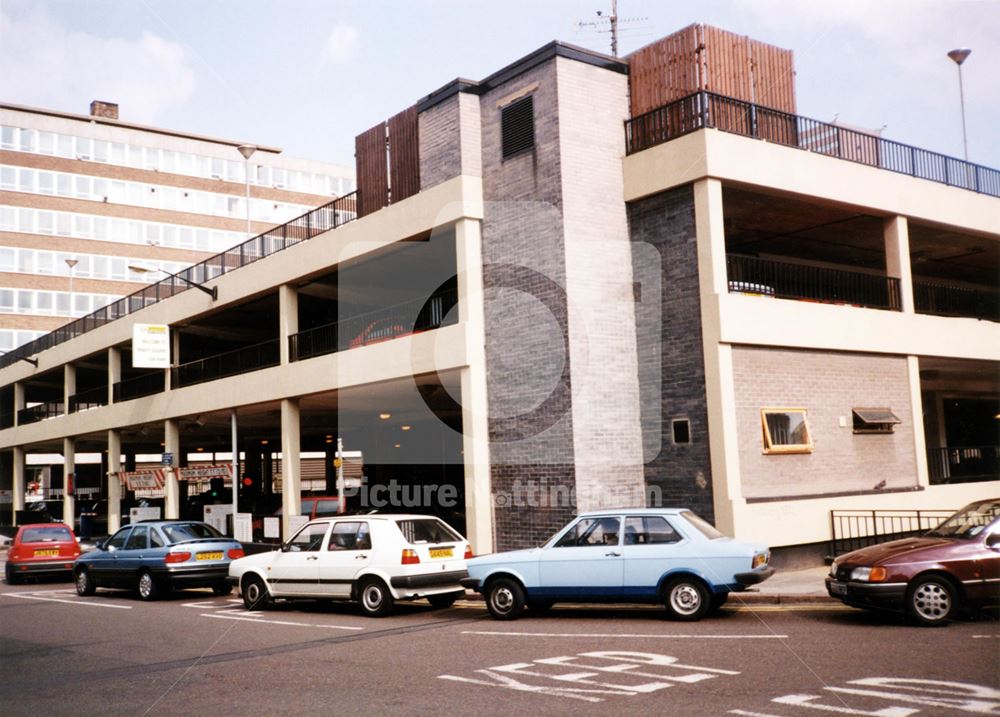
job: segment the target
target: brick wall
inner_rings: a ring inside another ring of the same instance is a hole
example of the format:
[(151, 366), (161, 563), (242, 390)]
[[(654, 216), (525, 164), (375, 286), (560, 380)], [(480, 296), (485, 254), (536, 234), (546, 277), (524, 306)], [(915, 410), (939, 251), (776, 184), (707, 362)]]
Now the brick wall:
[[(747, 499), (873, 490), (883, 480), (886, 488), (914, 487), (917, 483), (907, 366), (905, 357), (751, 347), (734, 347), (733, 360), (742, 489)], [(764, 455), (760, 409), (764, 407), (805, 408), (815, 449), (810, 454)], [(889, 407), (902, 421), (891, 435), (852, 434), (851, 407)], [(847, 426), (838, 425), (842, 416)]]
[(459, 99), (462, 94), (458, 94), (418, 114), (421, 189), (425, 190), (461, 174), (461, 146), (459, 140)]

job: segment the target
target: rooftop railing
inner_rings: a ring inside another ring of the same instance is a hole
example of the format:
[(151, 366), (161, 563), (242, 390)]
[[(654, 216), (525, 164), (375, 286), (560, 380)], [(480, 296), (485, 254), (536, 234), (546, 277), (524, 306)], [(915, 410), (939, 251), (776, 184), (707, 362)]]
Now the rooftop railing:
[(913, 285), (916, 312), (944, 316), (953, 316), (983, 319), (1000, 322), (1000, 292), (984, 288), (977, 289), (950, 285), (944, 283), (915, 280)]
[(117, 320), (190, 288), (193, 283), (198, 285), (347, 223), (355, 219), (357, 191), (338, 198), (305, 214), (190, 267), (135, 292), (0, 356), (0, 369), (60, 344), (112, 321)]
[(865, 164), (981, 193), (1000, 197), (1000, 171), (937, 153), (882, 138), (876, 135), (792, 114), (709, 92), (698, 92), (625, 121), (627, 154), (632, 154), (666, 142), (703, 128), (713, 128)]

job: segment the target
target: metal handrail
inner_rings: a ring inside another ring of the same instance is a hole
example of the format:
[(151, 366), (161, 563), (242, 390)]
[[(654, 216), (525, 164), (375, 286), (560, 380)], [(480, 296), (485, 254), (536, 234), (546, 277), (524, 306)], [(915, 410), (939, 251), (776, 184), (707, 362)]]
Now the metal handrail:
[(913, 284), (915, 309), (919, 313), (947, 316), (956, 316), (1000, 321), (1000, 292), (991, 289), (962, 287), (938, 282), (915, 280)]
[(280, 363), (279, 339), (273, 339), (257, 344), (225, 352), (175, 366), (171, 370), (171, 387), (189, 386), (228, 376), (237, 375), (277, 365)]
[(72, 413), (106, 405), (108, 401), (108, 391), (107, 386), (99, 386), (72, 394), (69, 398), (69, 411)]
[(112, 396), (115, 403), (153, 395), (164, 390), (164, 375), (162, 371), (140, 375), (114, 383), (112, 387)]
[(929, 448), (928, 453), (929, 481), (931, 485), (997, 480), (1000, 476), (1000, 446), (990, 445), (986, 446), (951, 446), (940, 448)]

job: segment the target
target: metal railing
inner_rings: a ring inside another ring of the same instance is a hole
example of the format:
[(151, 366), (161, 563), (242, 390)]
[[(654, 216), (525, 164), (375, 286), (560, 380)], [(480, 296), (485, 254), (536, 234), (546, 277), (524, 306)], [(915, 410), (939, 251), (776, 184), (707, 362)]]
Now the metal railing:
[(844, 304), (880, 309), (901, 310), (900, 287), (899, 279), (857, 272), (768, 260), (738, 255), (727, 255), (727, 270), (729, 292), (754, 294), (782, 298)]
[(305, 214), (179, 272), (135, 292), (0, 356), (0, 368), (6, 367), (23, 358), (29, 357), (110, 322), (126, 316), (190, 288), (189, 283), (200, 284), (354, 220), (357, 191), (338, 198)]
[(171, 369), (171, 386), (175, 388), (192, 385), (229, 376), (238, 375), (280, 364), (280, 344), (278, 338), (260, 343), (226, 352), (176, 366)]
[(18, 425), (24, 425), (41, 421), (63, 415), (63, 402), (44, 402), (17, 411), (17, 419)]
[(436, 328), (457, 321), (457, 317), (452, 310), (457, 303), (457, 289), (449, 289), (437, 292), (428, 298), (411, 301), (352, 317), (300, 332), (289, 337), (290, 356), (292, 361), (300, 360), (380, 342)]
[(990, 446), (971, 446), (936, 448), (929, 448), (928, 456), (929, 483), (934, 484), (943, 484), (1000, 480), (1000, 447), (992, 445)]
[(107, 405), (108, 399), (108, 390), (106, 386), (100, 386), (95, 388), (89, 389), (72, 394), (69, 398), (69, 411), (72, 413), (99, 407)]
[(1000, 293), (995, 290), (960, 287), (935, 282), (913, 281), (915, 310), (919, 313), (947, 316), (965, 317), (1000, 321)]
[(902, 538), (921, 534), (935, 527), (951, 515), (954, 511), (930, 510), (831, 510), (830, 515), (832, 541), (829, 545), (829, 556), (834, 557), (861, 548)]
[(627, 154), (632, 154), (703, 128), (714, 128), (869, 165), (994, 196), (1000, 196), (1000, 171), (941, 154), (885, 139), (875, 135), (812, 119), (709, 92), (698, 92), (625, 121)]
[(112, 396), (115, 403), (147, 396), (162, 392), (164, 388), (164, 375), (162, 371), (140, 375), (114, 383), (112, 387)]

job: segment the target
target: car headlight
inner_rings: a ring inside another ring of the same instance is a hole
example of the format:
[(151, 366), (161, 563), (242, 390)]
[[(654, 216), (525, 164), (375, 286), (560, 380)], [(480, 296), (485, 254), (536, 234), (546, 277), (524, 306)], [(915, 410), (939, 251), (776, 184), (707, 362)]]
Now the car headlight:
[(850, 579), (853, 580), (867, 582), (880, 582), (886, 580), (886, 569), (883, 567), (858, 567), (851, 571)]
[(834, 560), (831, 565), (830, 574), (832, 577), (836, 577), (839, 566), (838, 560)]

